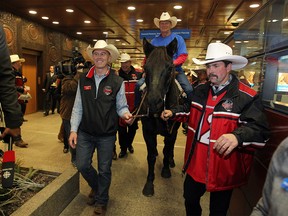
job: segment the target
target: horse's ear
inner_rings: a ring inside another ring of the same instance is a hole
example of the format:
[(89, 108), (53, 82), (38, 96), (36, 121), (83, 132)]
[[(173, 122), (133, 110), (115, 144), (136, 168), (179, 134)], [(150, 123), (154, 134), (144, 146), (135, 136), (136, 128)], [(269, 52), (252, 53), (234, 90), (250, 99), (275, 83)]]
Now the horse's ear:
[(153, 50), (154, 48), (154, 46), (149, 42), (148, 41), (144, 36), (143, 41), (143, 48), (145, 56), (148, 58), (148, 57)]
[(178, 42), (176, 38), (174, 38), (166, 47), (168, 55), (172, 58), (174, 54), (177, 50)]

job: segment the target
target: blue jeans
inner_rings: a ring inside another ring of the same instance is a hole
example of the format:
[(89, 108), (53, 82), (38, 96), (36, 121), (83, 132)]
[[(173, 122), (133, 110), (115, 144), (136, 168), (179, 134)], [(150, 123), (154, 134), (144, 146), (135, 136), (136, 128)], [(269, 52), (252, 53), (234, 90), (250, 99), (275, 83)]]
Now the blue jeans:
[(187, 77), (182, 69), (181, 70), (177, 70), (178, 73), (176, 77), (177, 80), (183, 89), (186, 94), (187, 94), (187, 98), (191, 98), (190, 97), (193, 91), (192, 85), (189, 82), (187, 78)]
[[(78, 137), (76, 149), (76, 165), (78, 170), (82, 175), (89, 185), (96, 193), (95, 199), (97, 204), (101, 204), (106, 205), (109, 199), (109, 189), (111, 182), (111, 169), (113, 149), (115, 144), (116, 138), (116, 134), (112, 136), (93, 136), (79, 130), (78, 133)], [(97, 149), (98, 173), (92, 165), (92, 160), (95, 149)]]

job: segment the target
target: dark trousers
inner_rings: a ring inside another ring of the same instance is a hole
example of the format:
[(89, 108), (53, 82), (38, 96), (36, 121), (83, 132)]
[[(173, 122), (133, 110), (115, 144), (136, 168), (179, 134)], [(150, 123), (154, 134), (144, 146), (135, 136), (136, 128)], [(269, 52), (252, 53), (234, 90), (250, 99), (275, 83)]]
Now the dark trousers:
[[(197, 182), (190, 176), (187, 173), (184, 183), (184, 195), (185, 201), (186, 215), (189, 216), (200, 216), (202, 212), (202, 209), (200, 205), (200, 199), (204, 194), (206, 192), (206, 188), (205, 184)], [(232, 193), (233, 190), (226, 190), (224, 191), (210, 192), (210, 204), (209, 208), (210, 212), (209, 216), (226, 216), (229, 206)]]
[(55, 95), (54, 90), (51, 90), (47, 92), (45, 96), (44, 107), (44, 112), (47, 114), (49, 114), (50, 108), (54, 114), (54, 112), (57, 104), (57, 95)]
[(118, 134), (119, 142), (121, 150), (122, 151), (126, 152), (127, 150), (127, 148), (131, 147), (136, 133), (136, 131), (138, 128), (138, 124), (137, 120), (135, 120), (132, 125), (127, 126), (123, 126), (125, 127), (119, 125), (118, 130)]

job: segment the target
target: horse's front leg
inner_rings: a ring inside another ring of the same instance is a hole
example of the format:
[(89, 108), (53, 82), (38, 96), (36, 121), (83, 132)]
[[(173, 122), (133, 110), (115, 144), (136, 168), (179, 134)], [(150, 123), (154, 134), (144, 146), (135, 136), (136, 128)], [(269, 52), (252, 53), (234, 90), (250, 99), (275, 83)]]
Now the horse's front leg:
[(156, 124), (148, 124), (149, 126), (147, 128), (147, 124), (143, 123), (143, 136), (146, 144), (147, 150), (147, 151), (148, 173), (146, 182), (142, 192), (144, 196), (153, 196), (154, 194), (154, 184), (153, 184), (155, 177), (154, 166), (155, 168), (156, 158), (158, 153), (157, 152), (157, 133), (155, 127), (152, 126)]

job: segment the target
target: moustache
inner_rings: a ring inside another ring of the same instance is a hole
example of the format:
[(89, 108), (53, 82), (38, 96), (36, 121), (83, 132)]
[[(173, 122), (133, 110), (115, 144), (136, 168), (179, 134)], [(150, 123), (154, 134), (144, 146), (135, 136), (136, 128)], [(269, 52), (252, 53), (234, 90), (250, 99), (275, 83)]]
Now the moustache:
[(214, 74), (209, 74), (209, 78), (213, 77), (218, 78), (218, 76)]

